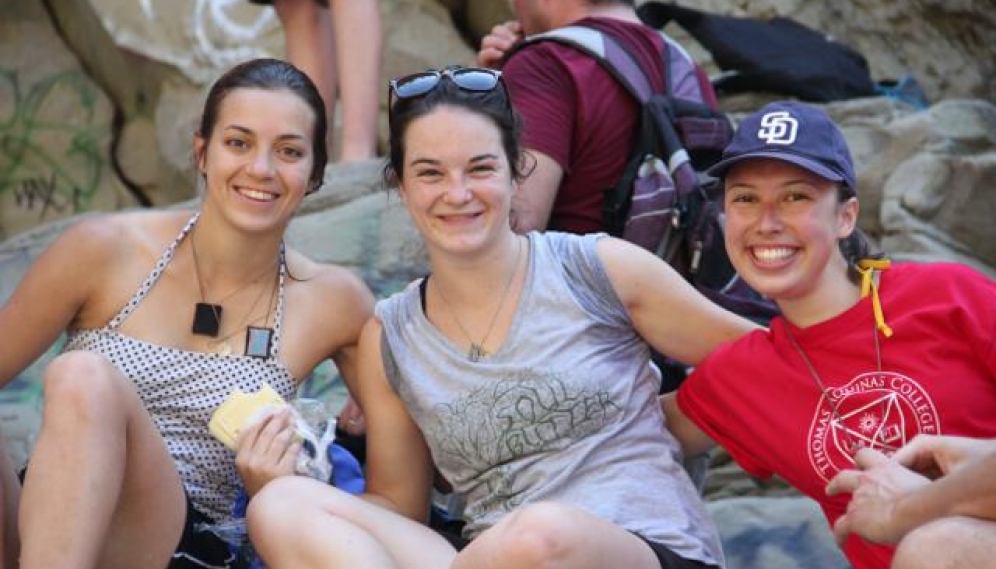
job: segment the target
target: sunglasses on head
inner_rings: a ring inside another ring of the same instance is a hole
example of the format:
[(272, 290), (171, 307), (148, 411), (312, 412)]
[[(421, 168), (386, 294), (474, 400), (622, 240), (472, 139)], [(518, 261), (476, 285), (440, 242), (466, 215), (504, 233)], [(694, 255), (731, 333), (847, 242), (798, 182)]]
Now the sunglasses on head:
[(486, 68), (466, 67), (440, 69), (438, 70), (430, 70), (390, 80), (390, 89), (392, 94), (399, 99), (405, 99), (419, 97), (428, 93), (438, 86), (444, 77), (449, 79), (460, 88), (468, 91), (485, 92), (495, 89), (500, 82), (501, 71)]
[(460, 89), (472, 92), (489, 92), (501, 86), (505, 93), (506, 100), (508, 100), (507, 89), (501, 79), (501, 71), (487, 68), (467, 67), (457, 67), (438, 70), (430, 70), (394, 79), (389, 82), (389, 113), (393, 113), (393, 109), (395, 102), (392, 97), (398, 100), (417, 98), (426, 95), (440, 85), (444, 78), (449, 79)]

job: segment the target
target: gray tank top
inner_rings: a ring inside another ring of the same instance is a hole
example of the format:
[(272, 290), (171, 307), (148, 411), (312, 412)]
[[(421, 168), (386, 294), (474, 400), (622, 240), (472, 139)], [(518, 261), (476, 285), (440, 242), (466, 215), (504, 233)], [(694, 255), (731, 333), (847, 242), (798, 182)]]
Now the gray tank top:
[(64, 351), (85, 350), (103, 354), (127, 377), (132, 380), (145, 407), (164, 440), (194, 508), (221, 524), (230, 520), (240, 484), (234, 464), (234, 454), (209, 434), (207, 426), (213, 412), (236, 387), (247, 392), (258, 390), (265, 381), (287, 400), (294, 396), (298, 381), (278, 359), (283, 309), (285, 268), (281, 261), (272, 346), (268, 358), (195, 352), (152, 344), (123, 335), (117, 330), (147, 295), (171, 260), (177, 247), (195, 224), (198, 216), (194, 215), (160, 258), (154, 269), (128, 303), (103, 328), (72, 331), (68, 334)]
[(465, 503), (466, 537), (473, 538), (518, 506), (547, 500), (575, 505), (689, 558), (721, 566), (723, 559), (718, 534), (696, 490), (680, 463), (680, 446), (666, 428), (657, 396), (662, 378), (649, 359), (649, 348), (636, 332), (597, 255), (595, 242), (604, 235), (579, 236), (549, 232), (529, 234), (530, 260), (524, 288), (510, 330), (497, 352), (475, 364), (427, 320), (421, 304), (417, 282), (376, 306), (376, 314), (383, 325), (383, 359), (389, 379), (423, 433), (436, 465)]

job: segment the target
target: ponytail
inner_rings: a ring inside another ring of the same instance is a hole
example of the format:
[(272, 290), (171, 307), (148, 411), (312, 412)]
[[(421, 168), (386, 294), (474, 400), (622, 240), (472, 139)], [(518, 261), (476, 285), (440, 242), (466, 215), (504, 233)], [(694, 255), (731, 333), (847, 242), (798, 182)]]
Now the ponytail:
[[(872, 242), (868, 236), (859, 228), (855, 227), (850, 235), (838, 241), (839, 248), (848, 266), (848, 278), (855, 283), (859, 283), (861, 276), (857, 269), (857, 262), (863, 259), (879, 259), (885, 256)], [(843, 187), (838, 187), (839, 204), (853, 197), (853, 193)]]

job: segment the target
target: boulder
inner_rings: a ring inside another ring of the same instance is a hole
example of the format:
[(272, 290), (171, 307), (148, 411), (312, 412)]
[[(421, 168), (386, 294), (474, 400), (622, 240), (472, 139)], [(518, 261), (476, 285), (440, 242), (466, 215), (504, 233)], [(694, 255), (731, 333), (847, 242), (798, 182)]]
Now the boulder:
[(849, 569), (850, 565), (835, 543), (826, 520), (816, 503), (805, 497), (737, 497), (708, 502), (706, 507), (719, 528), (728, 569), (796, 569), (800, 568)]

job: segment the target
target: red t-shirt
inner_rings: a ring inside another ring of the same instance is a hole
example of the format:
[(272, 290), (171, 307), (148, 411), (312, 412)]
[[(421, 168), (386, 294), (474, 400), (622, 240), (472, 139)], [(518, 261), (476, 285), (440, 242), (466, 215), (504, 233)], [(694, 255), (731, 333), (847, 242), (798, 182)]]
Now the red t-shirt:
[[(880, 292), (884, 316), (895, 335), (881, 340), (882, 373), (877, 372), (872, 301), (867, 297), (834, 319), (802, 329), (790, 328), (827, 388), (829, 398), (825, 396), (786, 334), (787, 321), (776, 317), (769, 332), (758, 331), (716, 350), (681, 386), (676, 397), (683, 412), (728, 452), (749, 473), (760, 478), (776, 474), (820, 503), (831, 525), (845, 510), (849, 496), (827, 497), (824, 486), (842, 469), (855, 466), (846, 447), (855, 442), (888, 452), (896, 450), (919, 433), (996, 438), (996, 282), (964, 266), (949, 264), (897, 264), (882, 273)], [(853, 535), (843, 549), (856, 569), (887, 568), (894, 548), (871, 544)]]
[[(573, 48), (551, 41), (525, 46), (511, 58), (502, 69), (512, 101), (523, 118), (523, 147), (548, 155), (564, 170), (564, 177), (554, 203), (548, 229), (580, 233), (587, 233), (605, 230), (602, 218), (603, 191), (614, 185), (622, 173), (636, 134), (639, 107), (625, 89), (592, 58)], [(663, 88), (662, 38), (659, 32), (646, 26), (611, 18), (600, 17), (580, 19), (576, 24), (598, 29), (620, 41), (638, 61), (659, 90)]]

